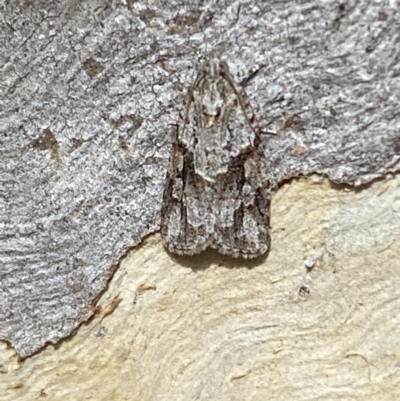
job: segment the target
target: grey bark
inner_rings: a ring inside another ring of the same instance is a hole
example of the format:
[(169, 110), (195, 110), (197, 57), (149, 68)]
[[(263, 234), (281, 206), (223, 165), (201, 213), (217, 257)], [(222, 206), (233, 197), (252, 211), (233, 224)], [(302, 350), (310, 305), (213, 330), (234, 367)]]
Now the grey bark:
[(129, 247), (139, 244), (144, 236), (158, 230), (161, 196), (170, 147), (183, 98), (194, 77), (198, 60), (218, 47), (238, 80), (257, 62), (267, 65), (247, 88), (258, 117), (276, 136), (265, 135), (269, 170), (275, 186), (289, 178), (315, 172), (326, 175), (335, 182), (359, 185), (400, 169), (399, 71), (400, 37), (398, 4), (386, 1), (317, 2), (313, 1), (181, 2), (174, 1), (128, 2), (88, 1), (83, 3), (9, 2), (0, 6), (0, 277), (0, 338), (9, 341), (23, 358), (30, 355), (48, 342), (55, 343), (70, 333), (91, 315), (89, 305), (107, 285), (112, 269)]

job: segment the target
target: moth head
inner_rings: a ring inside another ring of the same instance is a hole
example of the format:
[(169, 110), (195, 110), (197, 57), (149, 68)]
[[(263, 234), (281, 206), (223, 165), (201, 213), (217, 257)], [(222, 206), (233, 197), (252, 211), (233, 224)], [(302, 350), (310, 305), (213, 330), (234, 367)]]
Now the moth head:
[(221, 76), (225, 77), (230, 74), (229, 73), (229, 69), (227, 64), (223, 61), (216, 55), (214, 55), (203, 65), (203, 69), (205, 73), (209, 78), (213, 79), (217, 79)]

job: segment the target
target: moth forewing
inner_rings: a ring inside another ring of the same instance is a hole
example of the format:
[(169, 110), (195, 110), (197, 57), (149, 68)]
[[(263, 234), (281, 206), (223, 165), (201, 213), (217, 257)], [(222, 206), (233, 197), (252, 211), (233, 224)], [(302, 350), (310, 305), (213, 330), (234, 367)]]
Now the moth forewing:
[(194, 83), (189, 91), (186, 103), (186, 108), (171, 155), (171, 164), (165, 184), (161, 217), (161, 232), (164, 244), (169, 251), (181, 254), (192, 254), (201, 252), (208, 247), (214, 248), (225, 254), (235, 257), (254, 258), (268, 251), (270, 242), (269, 215), (270, 196), (268, 175), (265, 166), (264, 154), (257, 121), (245, 90), (235, 82), (229, 73), (227, 64), (214, 57), (201, 68)]

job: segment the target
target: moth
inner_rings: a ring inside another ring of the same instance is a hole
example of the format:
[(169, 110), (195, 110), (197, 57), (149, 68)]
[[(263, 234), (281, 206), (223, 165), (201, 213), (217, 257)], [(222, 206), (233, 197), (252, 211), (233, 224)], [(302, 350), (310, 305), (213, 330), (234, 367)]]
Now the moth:
[(265, 162), (265, 156), (258, 123), (244, 88), (249, 79), (238, 85), (230, 75), (228, 64), (214, 56), (201, 66), (197, 76), (186, 97), (184, 112), (178, 127), (176, 138), (171, 151), (170, 164), (166, 178), (161, 211), (161, 234), (164, 246), (172, 253), (192, 255), (200, 252), (209, 247), (232, 257), (254, 258), (266, 253), (270, 245), (270, 184)]

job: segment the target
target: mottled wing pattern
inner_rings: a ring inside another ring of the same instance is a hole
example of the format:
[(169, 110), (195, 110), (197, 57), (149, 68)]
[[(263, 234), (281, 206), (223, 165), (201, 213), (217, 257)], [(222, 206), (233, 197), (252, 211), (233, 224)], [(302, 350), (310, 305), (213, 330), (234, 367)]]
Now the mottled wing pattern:
[(198, 177), (193, 168), (193, 154), (181, 143), (178, 142), (173, 145), (171, 161), (171, 167), (167, 174), (166, 182), (163, 197), (163, 201), (161, 213), (161, 233), (164, 244), (169, 251), (178, 254), (187, 254), (191, 255), (199, 252), (210, 246), (210, 229), (212, 225), (206, 221), (210, 214), (208, 204), (201, 198), (205, 188), (204, 183)]
[(217, 59), (212, 59), (200, 72), (188, 95), (185, 116), (179, 127), (177, 138), (172, 150), (171, 163), (167, 176), (163, 198), (161, 232), (164, 244), (169, 251), (180, 254), (194, 254), (210, 247), (230, 256), (249, 258), (260, 256), (268, 251), (270, 240), (270, 197), (268, 176), (265, 167), (264, 154), (257, 122), (248, 98), (243, 88), (235, 83), (230, 76), (227, 65)]

